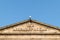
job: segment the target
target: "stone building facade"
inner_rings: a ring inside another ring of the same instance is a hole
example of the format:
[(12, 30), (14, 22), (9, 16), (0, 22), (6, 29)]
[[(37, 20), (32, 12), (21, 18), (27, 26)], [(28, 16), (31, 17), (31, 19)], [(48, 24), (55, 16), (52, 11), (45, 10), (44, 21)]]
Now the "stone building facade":
[(0, 28), (0, 40), (60, 40), (60, 29), (56, 27), (49, 25), (39, 22), (36, 21), (31, 19), (29, 19), (27, 20), (13, 24)]

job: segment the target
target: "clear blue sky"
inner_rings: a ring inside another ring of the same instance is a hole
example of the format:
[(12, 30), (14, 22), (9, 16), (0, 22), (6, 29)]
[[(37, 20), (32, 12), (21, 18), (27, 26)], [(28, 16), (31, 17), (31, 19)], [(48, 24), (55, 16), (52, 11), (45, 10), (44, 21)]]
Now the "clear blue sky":
[(0, 0), (0, 27), (3, 26), (15, 23), (16, 22), (17, 22), (28, 19), (30, 15), (31, 17), (32, 15), (32, 19), (38, 20), (38, 21), (52, 25), (60, 27), (60, 0)]

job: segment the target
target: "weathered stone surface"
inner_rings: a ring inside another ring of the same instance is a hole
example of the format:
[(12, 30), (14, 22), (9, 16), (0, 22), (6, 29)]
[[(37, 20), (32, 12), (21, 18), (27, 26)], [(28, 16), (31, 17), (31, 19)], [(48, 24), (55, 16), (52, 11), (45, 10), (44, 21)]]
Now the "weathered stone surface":
[(0, 40), (60, 40), (60, 35), (0, 35)]
[(42, 25), (41, 25), (34, 23), (30, 24), (28, 23), (30, 22), (26, 23), (22, 25), (20, 25), (6, 29), (0, 32), (1, 33), (6, 33), (11, 34), (9, 33), (14, 34), (20, 34), (25, 33), (23, 34), (28, 33), (33, 33), (42, 34), (47, 33), (45, 34), (49, 33), (47, 34), (54, 33), (60, 33), (59, 30), (54, 29), (52, 28), (46, 27)]
[(60, 40), (60, 29), (54, 27), (41, 23), (36, 22), (32, 20), (27, 20), (27, 21), (20, 23), (19, 23), (12, 25), (9, 26), (0, 30), (0, 40)]

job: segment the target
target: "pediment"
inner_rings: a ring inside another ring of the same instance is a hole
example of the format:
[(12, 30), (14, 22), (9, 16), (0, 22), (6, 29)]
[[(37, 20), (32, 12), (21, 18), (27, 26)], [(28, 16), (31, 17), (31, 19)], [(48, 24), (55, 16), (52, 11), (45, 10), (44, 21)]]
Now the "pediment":
[(16, 23), (16, 24), (9, 25), (5, 27), (0, 29), (0, 34), (55, 34), (56, 32), (56, 34), (60, 33), (60, 29), (49, 25), (45, 24), (32, 20), (27, 20), (25, 21)]

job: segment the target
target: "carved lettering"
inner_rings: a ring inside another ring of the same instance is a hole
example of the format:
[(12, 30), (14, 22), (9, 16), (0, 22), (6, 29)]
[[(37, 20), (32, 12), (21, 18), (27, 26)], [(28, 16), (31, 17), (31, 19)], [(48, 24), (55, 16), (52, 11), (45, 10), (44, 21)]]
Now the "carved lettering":
[(17, 28), (12, 31), (48, 31), (46, 29), (36, 28), (37, 29), (31, 28)]

